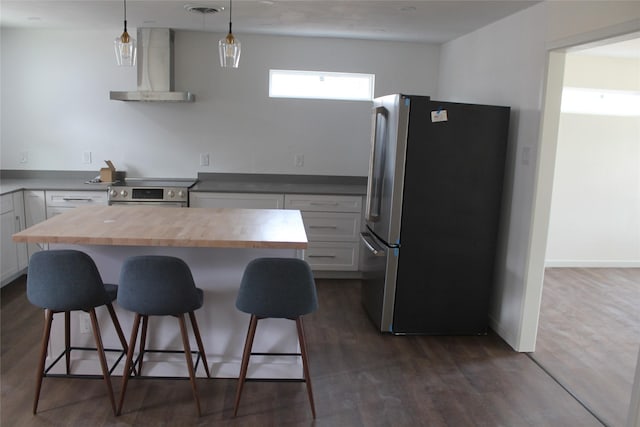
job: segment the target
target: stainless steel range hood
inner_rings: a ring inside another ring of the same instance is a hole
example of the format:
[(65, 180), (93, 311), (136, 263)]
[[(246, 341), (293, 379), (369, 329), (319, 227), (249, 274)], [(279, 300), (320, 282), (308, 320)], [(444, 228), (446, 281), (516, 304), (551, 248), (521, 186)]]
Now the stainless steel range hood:
[(173, 53), (174, 37), (173, 30), (166, 28), (137, 28), (137, 75), (138, 91), (110, 91), (110, 100), (131, 101), (166, 102), (195, 102), (195, 95), (187, 91), (183, 92), (174, 92), (174, 81), (173, 77), (174, 63)]

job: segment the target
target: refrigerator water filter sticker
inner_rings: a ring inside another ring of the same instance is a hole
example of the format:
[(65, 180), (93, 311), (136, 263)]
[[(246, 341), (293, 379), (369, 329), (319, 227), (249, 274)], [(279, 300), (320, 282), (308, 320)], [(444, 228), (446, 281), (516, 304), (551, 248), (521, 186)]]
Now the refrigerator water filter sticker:
[(447, 110), (439, 110), (435, 111), (431, 111), (431, 118), (432, 122), (443, 122), (448, 121), (447, 112)]

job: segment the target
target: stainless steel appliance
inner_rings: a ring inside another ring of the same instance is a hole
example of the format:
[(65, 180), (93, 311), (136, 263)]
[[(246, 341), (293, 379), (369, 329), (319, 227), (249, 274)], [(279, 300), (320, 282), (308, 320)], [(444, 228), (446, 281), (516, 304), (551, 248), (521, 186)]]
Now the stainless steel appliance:
[(484, 334), (488, 327), (488, 304), (494, 276), (494, 264), (501, 200), (510, 109), (505, 107), (474, 105), (434, 101), (428, 97), (396, 94), (374, 99), (372, 141), (366, 209), (366, 230), (361, 234), (362, 250), (361, 266), (363, 270), (362, 302), (368, 314), (380, 331), (398, 334)]
[(109, 205), (125, 205), (129, 206), (138, 205), (188, 207), (188, 191), (196, 182), (196, 180), (178, 180), (156, 179), (126, 179), (125, 181), (111, 185), (108, 190), (108, 201)]

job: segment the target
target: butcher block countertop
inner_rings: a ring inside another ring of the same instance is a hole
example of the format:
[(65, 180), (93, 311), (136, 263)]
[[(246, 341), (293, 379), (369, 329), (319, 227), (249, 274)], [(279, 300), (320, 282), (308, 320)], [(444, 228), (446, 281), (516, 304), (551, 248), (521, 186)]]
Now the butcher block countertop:
[(68, 212), (58, 215), (13, 235), (13, 240), (17, 242), (38, 243), (56, 243), (86, 245), (141, 246), (194, 247), (300, 249), (307, 249), (307, 239), (300, 211), (295, 210), (265, 209), (182, 208), (174, 207), (127, 206), (93, 206), (72, 209)]

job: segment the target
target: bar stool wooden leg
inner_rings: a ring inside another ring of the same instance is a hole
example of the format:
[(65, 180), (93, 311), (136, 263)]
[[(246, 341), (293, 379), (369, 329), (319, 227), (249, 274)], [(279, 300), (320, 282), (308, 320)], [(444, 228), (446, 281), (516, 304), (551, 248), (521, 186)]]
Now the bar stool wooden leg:
[(65, 324), (65, 362), (66, 374), (69, 375), (70, 373), (70, 356), (71, 352), (70, 339), (70, 314), (69, 310), (64, 312)]
[(240, 372), (239, 377), (234, 409), (234, 417), (237, 416), (240, 401), (244, 383), (246, 380), (246, 376), (248, 368), (249, 359), (250, 357), (258, 321), (257, 316), (251, 314), (251, 317), (244, 348)]
[(303, 369), (304, 375), (308, 396), (310, 402), (312, 413), (314, 419), (316, 418), (316, 414), (311, 381), (308, 363), (308, 355), (306, 345), (306, 340), (305, 338), (302, 317), (298, 317), (296, 320), (296, 324), (298, 333), (299, 343), (301, 350), (301, 354), (303, 365)]
[(146, 344), (147, 332), (149, 316), (145, 315), (142, 315), (142, 331), (140, 341), (138, 361), (138, 369), (137, 371), (139, 375), (142, 375), (142, 368), (145, 350)]
[(196, 404), (198, 416), (202, 415), (201, 414), (201, 410), (199, 398), (197, 388), (192, 356), (190, 349), (190, 345), (184, 315), (177, 315), (179, 321), (182, 338), (186, 361), (188, 368), (192, 389), (193, 394)]
[(125, 353), (128, 351), (128, 347), (123, 331), (119, 322), (112, 304), (110, 303), (106, 304), (107, 308), (115, 328), (117, 334)]
[[(107, 308), (115, 328), (117, 334), (122, 346), (126, 358), (126, 354), (128, 351), (128, 345), (122, 329), (114, 309), (112, 304), (109, 303), (105, 305)], [(133, 371), (134, 375), (137, 375), (137, 372), (134, 367)]]
[(134, 350), (138, 332), (140, 326), (140, 322), (141, 314), (136, 313), (134, 318), (134, 322), (129, 343), (128, 348), (127, 356), (123, 373), (122, 385), (118, 407), (116, 415), (120, 415), (122, 409), (127, 386), (128, 381), (132, 368), (132, 362)]
[(203, 363), (205, 371), (207, 375), (207, 379), (211, 377), (207, 360), (206, 355), (200, 333), (196, 318), (194, 312), (189, 312), (189, 315), (192, 327), (198, 347), (199, 352)]
[(35, 395), (34, 399), (33, 408), (33, 414), (36, 414), (38, 405), (42, 382), (44, 375), (45, 364), (49, 339), (50, 335), (53, 318), (53, 311), (45, 309), (45, 322), (42, 340), (41, 350), (39, 364), (36, 379)]
[(108, 390), (109, 396), (114, 414), (116, 414), (116, 407), (110, 375), (108, 366), (106, 360), (103, 343), (96, 314), (93, 308), (89, 312), (90, 316), (95, 340), (100, 362), (102, 369), (103, 373), (103, 377)]

